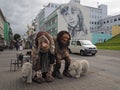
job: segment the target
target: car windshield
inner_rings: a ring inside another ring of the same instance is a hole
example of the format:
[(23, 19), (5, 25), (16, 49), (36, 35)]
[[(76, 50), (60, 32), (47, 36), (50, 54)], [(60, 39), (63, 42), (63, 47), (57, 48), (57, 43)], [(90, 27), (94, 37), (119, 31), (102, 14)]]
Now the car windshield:
[(81, 41), (81, 44), (84, 45), (91, 45), (93, 44), (89, 41)]

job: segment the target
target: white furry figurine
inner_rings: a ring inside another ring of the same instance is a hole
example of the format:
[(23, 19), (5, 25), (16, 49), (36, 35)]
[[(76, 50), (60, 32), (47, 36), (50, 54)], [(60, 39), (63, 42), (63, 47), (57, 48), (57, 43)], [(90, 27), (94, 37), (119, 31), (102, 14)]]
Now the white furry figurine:
[(89, 66), (89, 62), (86, 60), (76, 60), (72, 62), (71, 63), (71, 64), (69, 68), (70, 72), (71, 75), (76, 78), (80, 78), (80, 74), (83, 73), (84, 74), (88, 72)]
[(22, 77), (24, 82), (25, 80), (25, 82), (30, 84), (31, 82), (32, 84), (32, 64), (29, 62), (25, 62), (22, 67)]

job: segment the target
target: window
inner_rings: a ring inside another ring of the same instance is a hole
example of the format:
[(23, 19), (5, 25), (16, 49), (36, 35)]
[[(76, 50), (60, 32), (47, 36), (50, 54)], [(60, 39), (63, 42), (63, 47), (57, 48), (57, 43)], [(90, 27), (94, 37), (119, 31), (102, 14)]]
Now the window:
[(76, 41), (72, 41), (71, 44), (72, 45), (76, 45)]
[(51, 4), (51, 7), (54, 7), (54, 4)]
[(57, 8), (57, 5), (55, 5), (55, 8)]
[(118, 20), (116, 19), (115, 17), (114, 22)]
[(99, 25), (99, 22), (96, 23)]
[(46, 24), (46, 27), (50, 26), (49, 25), (48, 21)]
[(112, 24), (112, 19), (110, 21)]
[(55, 22), (55, 17), (52, 21), (52, 24), (56, 23)]
[(51, 25), (51, 22), (49, 20), (49, 25)]
[(120, 18), (117, 19), (120, 20)]
[(96, 25), (96, 22), (95, 23)]
[(81, 44), (78, 40), (77, 43), (77, 45), (81, 46)]

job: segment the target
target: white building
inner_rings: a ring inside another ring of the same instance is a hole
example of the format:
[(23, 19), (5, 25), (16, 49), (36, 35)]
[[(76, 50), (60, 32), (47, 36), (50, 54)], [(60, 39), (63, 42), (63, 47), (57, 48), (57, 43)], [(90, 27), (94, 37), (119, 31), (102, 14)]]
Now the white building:
[[(99, 22), (101, 23), (101, 27), (98, 29), (100, 29), (102, 33), (108, 33), (112, 34), (112, 36), (116, 35), (120, 33), (120, 13), (119, 15), (111, 16), (109, 16), (100, 20)], [(116, 33), (116, 34), (115, 35), (115, 33)]]
[(88, 7), (90, 12), (90, 18), (89, 16), (90, 20), (90, 27), (89, 28), (91, 32), (97, 32), (99, 28), (100, 24), (101, 23), (97, 22), (103, 18), (107, 17), (107, 6), (102, 4), (103, 5), (99, 5), (98, 8), (90, 7)]
[(36, 20), (38, 24), (36, 28), (36, 31), (41, 31), (45, 30), (44, 23), (46, 19), (55, 9), (59, 7), (59, 4), (54, 3), (50, 3), (46, 6), (44, 6), (44, 8), (40, 10), (39, 14), (37, 15)]
[(6, 21), (6, 20), (3, 14), (1, 8), (0, 10), (0, 37), (4, 38), (4, 24)]
[[(45, 23), (52, 21), (53, 14), (55, 17), (55, 13), (57, 13), (57, 17), (55, 21), (57, 21), (57, 26), (55, 27), (51, 24), (52, 25), (47, 25), (47, 32), (48, 31), (49, 33), (49, 31), (53, 33), (54, 30), (55, 32), (57, 29), (57, 33), (58, 32), (62, 30), (64, 30), (69, 31), (72, 37), (72, 39), (88, 39), (94, 43), (100, 42), (98, 41), (102, 39), (104, 40), (104, 39), (106, 40), (110, 38), (112, 36), (108, 34), (107, 35), (102, 33), (102, 34), (98, 32), (100, 24), (99, 25), (99, 22), (97, 22), (103, 18), (107, 17), (107, 6), (102, 4), (103, 5), (99, 5), (98, 8), (92, 7), (84, 6), (79, 3), (74, 2), (73, 4), (73, 0), (72, 0), (72, 4), (71, 2), (66, 4), (62, 4), (58, 9), (51, 14), (50, 14), (48, 18), (49, 20)], [(77, 15), (75, 17), (75, 13), (79, 15)], [(48, 27), (50, 27), (52, 28), (48, 28)], [(74, 24), (77, 23), (76, 25)]]
[(66, 30), (67, 31), (71, 34), (73, 40), (74, 39), (87, 39), (93, 42), (94, 44), (100, 42), (104, 42), (106, 40), (110, 39), (112, 36), (111, 31), (113, 30), (106, 30), (103, 28), (107, 26), (107, 24), (103, 24), (103, 21), (110, 17), (107, 16), (107, 5), (102, 4), (97, 7), (98, 8), (94, 7), (85, 6), (80, 4), (80, 0), (71, 0), (69, 3), (60, 5), (59, 7), (54, 9), (53, 11), (49, 12), (50, 8), (49, 7), (42, 9), (38, 16), (39, 24), (38, 26), (40, 26), (39, 29), (40, 30), (45, 30), (50, 33), (54, 36), (56, 36), (57, 33), (62, 30)]

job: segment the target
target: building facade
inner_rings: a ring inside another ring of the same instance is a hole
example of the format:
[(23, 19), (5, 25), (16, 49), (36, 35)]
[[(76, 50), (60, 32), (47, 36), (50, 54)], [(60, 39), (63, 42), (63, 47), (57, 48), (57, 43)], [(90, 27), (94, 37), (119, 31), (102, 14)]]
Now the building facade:
[[(56, 35), (59, 31), (64, 30), (69, 31), (70, 35), (71, 33), (72, 39), (87, 39), (93, 42), (94, 43), (100, 42), (101, 37), (102, 38), (106, 40), (110, 38), (111, 35), (107, 35), (107, 37), (104, 36), (106, 36), (105, 32), (104, 34), (99, 32), (99, 25), (98, 21), (103, 18), (107, 17), (107, 13), (104, 12), (107, 12), (107, 6), (105, 5), (99, 5), (98, 8), (96, 8), (80, 5), (80, 3), (76, 2), (73, 3), (73, 0), (71, 4), (71, 1), (70, 3), (59, 5), (61, 6), (54, 11), (46, 18), (45, 25), (46, 29), (45, 30), (50, 33), (54, 36), (56, 36)], [(95, 37), (98, 36), (100, 37)], [(103, 12), (105, 13), (102, 13)]]
[(101, 29), (103, 33), (109, 33), (113, 36), (112, 37), (120, 33), (120, 13), (119, 15), (111, 16), (109, 16), (105, 18), (100, 20), (101, 25), (100, 29)]
[(10, 23), (9, 22), (5, 22), (4, 25), (4, 40), (6, 41), (6, 45), (9, 47), (13, 39), (13, 34), (12, 30), (10, 26)]
[(4, 23), (6, 20), (0, 8), (0, 35), (3, 39), (4, 37)]
[(4, 46), (6, 43), (4, 39), (4, 24), (6, 21), (6, 20), (3, 14), (1, 8), (0, 11), (0, 50), (3, 50)]
[(2, 43), (2, 44), (6, 46), (6, 45), (9, 46), (11, 41), (13, 40), (13, 35), (12, 30), (10, 26), (10, 23), (8, 23), (3, 14), (0, 8), (0, 40)]
[(55, 9), (59, 7), (59, 4), (54, 3), (50, 3), (46, 6), (44, 6), (44, 8), (40, 10), (40, 11), (36, 17), (36, 22), (39, 24), (36, 26), (36, 30), (37, 32), (40, 31), (44, 31), (46, 27), (44, 26), (45, 24), (46, 19)]
[[(45, 30), (51, 34), (55, 37), (59, 31), (60, 32), (61, 30), (65, 30), (69, 32), (73, 40), (74, 39), (87, 39), (91, 41), (95, 44), (101, 42), (103, 42), (109, 39), (113, 36), (112, 27), (118, 22), (118, 27), (119, 25), (119, 16), (117, 16), (117, 18), (118, 21), (116, 21), (112, 24), (108, 23), (109, 22), (107, 21), (112, 19), (109, 19), (114, 17), (109, 17), (108, 18), (107, 11), (107, 5), (102, 4), (97, 7), (98, 8), (92, 7), (84, 6), (80, 4), (80, 0), (71, 0), (69, 3), (60, 5), (60, 6), (50, 13), (49, 14), (46, 18), (44, 15), (44, 23), (42, 22), (40, 22), (44, 24), (39, 24), (43, 26), (44, 26), (44, 30)], [(106, 23), (104, 22), (108, 22)], [(115, 30), (114, 31), (115, 33)]]

